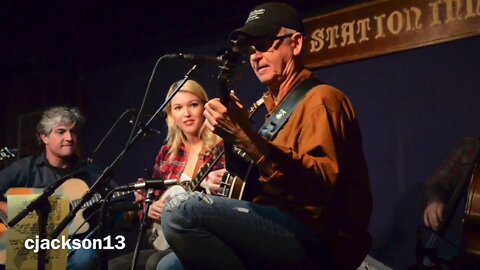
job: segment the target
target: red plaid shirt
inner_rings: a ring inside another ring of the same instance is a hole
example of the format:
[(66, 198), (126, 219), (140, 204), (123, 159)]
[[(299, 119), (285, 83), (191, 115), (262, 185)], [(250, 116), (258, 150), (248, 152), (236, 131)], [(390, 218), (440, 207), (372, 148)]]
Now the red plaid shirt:
[[(167, 154), (170, 148), (168, 145), (163, 145), (160, 150), (156, 158), (154, 166), (153, 177), (163, 179), (180, 179), (181, 174), (184, 170), (186, 163), (186, 152), (184, 146), (181, 146), (175, 158), (169, 161)], [(202, 160), (202, 166), (206, 164), (214, 158), (214, 155), (217, 151), (222, 145), (222, 141), (212, 148), (213, 149), (206, 154), (204, 150), (199, 155), (199, 160)], [(213, 167), (212, 171), (221, 169), (225, 167), (225, 160), (223, 155), (218, 162)], [(158, 198), (162, 191), (155, 191), (156, 198)]]
[[(163, 145), (160, 150), (156, 157), (155, 163), (153, 168), (154, 170), (152, 177), (166, 180), (169, 179), (179, 179), (185, 167), (186, 163), (186, 152), (184, 146), (180, 147), (180, 148), (176, 157), (169, 162), (167, 154), (170, 148), (166, 145)], [(223, 142), (219, 142), (207, 155), (203, 150), (199, 155), (199, 159), (201, 159), (203, 165), (204, 165), (214, 158), (214, 154), (216, 153), (219, 148), (223, 146)], [(211, 171), (222, 169), (225, 168), (225, 159), (223, 154), (222, 156), (214, 166)], [(163, 191), (164, 190), (155, 190), (154, 193), (155, 199), (159, 198)], [(146, 205), (144, 203), (144, 210), (138, 212), (139, 220), (142, 220)]]

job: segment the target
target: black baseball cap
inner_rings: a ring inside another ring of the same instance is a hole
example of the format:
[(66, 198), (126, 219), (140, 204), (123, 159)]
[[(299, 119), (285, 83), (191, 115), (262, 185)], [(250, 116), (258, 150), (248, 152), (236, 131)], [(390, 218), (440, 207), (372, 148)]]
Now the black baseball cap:
[(291, 6), (285, 3), (273, 2), (269, 2), (256, 6), (250, 13), (246, 21), (244, 26), (237, 29), (230, 34), (230, 39), (236, 39), (240, 33), (251, 38), (259, 38), (276, 35), (281, 27), (283, 27), (298, 31), (303, 33), (303, 23), (297, 11)]

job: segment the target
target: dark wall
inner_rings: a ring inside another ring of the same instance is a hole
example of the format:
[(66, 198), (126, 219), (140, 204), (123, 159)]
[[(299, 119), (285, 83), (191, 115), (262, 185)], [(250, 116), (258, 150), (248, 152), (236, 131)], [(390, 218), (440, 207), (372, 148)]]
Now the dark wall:
[[(332, 84), (347, 93), (356, 108), (363, 133), (364, 146), (369, 167), (374, 200), (374, 209), (370, 228), (375, 242), (371, 254), (377, 259), (395, 269), (402, 269), (415, 262), (415, 228), (421, 224), (421, 211), (419, 205), (419, 196), (424, 182), (461, 138), (478, 133), (480, 92), (478, 88), (480, 36), (316, 70), (315, 74), (323, 81)], [(46, 74), (34, 74), (34, 81), (40, 91), (34, 93), (35, 85), (23, 79), (21, 84), (10, 77), (9, 84), (2, 85), (2, 129), (15, 129), (16, 117), (20, 114), (44, 109), (49, 106), (60, 104), (81, 106), (87, 117), (87, 132), (84, 150), (85, 156), (91, 156), (91, 152), (120, 114), (128, 108), (139, 108), (150, 76), (156, 60), (152, 58), (119, 66), (110, 66), (69, 77), (63, 78), (60, 71), (52, 71), (57, 77)], [(150, 169), (156, 153), (163, 142), (165, 135), (163, 119), (158, 117), (152, 126), (164, 133), (138, 139), (115, 171), (115, 177), (118, 183), (134, 182), (136, 178), (145, 176), (144, 168)], [(168, 60), (159, 65), (145, 107), (145, 114), (152, 114), (163, 101), (167, 90), (172, 81), (182, 79), (190, 64)], [(95, 163), (103, 168), (109, 164), (121, 150), (129, 134), (131, 126), (127, 123), (131, 116), (127, 115), (118, 125), (94, 158)], [(264, 90), (247, 66), (238, 69), (243, 70), (243, 76), (236, 76), (234, 88), (247, 106), (257, 99)], [(212, 97), (217, 96), (216, 67), (205, 64), (193, 77), (204, 85)], [(225, 44), (219, 43), (184, 51), (211, 55)], [(15, 140), (15, 132), (3, 132), (0, 142), (11, 145)], [(44, 91), (52, 87), (69, 89), (61, 95)], [(8, 85), (14, 85), (16, 89), (10, 89)], [(142, 121), (147, 118), (143, 114)]]
[(316, 71), (318, 76), (345, 91), (351, 99), (357, 110), (363, 133), (364, 145), (370, 172), (374, 201), (374, 212), (370, 226), (375, 242), (372, 254), (386, 264), (400, 270), (415, 261), (415, 228), (422, 222), (419, 197), (423, 183), (447, 156), (450, 151), (461, 138), (480, 133), (478, 103), (480, 96), (478, 86), (480, 37), (466, 39), (332, 67)]

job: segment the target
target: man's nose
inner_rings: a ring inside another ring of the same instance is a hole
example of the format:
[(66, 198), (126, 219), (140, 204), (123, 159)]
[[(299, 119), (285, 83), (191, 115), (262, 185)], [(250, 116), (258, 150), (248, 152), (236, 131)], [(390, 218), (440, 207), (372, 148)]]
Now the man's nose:
[(262, 57), (262, 53), (256, 50), (254, 50), (250, 55), (250, 59), (252, 62), (256, 62), (257, 61)]
[(68, 141), (71, 141), (72, 140), (72, 136), (71, 132), (67, 131), (64, 133), (64, 139)]

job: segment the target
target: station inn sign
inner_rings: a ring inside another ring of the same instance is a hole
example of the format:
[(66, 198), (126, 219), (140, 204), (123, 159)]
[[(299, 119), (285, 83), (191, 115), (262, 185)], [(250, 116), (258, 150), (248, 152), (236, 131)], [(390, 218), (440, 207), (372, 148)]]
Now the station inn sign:
[(384, 0), (370, 2), (320, 16), (304, 20), (306, 36), (306, 65), (311, 68), (316, 68), (410, 49), (473, 36), (480, 34), (480, 0)]

